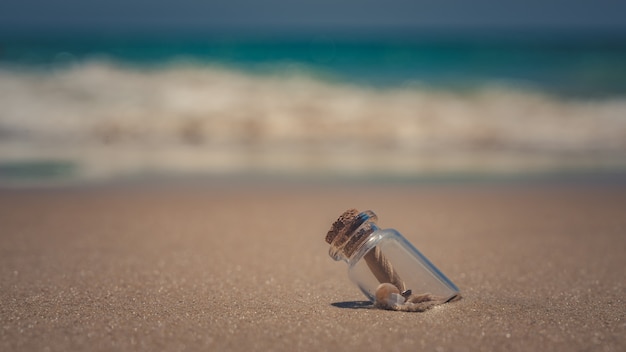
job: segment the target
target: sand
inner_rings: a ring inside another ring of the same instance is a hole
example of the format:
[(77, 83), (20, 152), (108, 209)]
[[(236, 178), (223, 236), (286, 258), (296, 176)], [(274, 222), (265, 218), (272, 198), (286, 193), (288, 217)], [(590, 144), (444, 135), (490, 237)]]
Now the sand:
[[(203, 350), (315, 351), (328, 350), (395, 351), (583, 351), (622, 351), (626, 349), (626, 272), (626, 187), (622, 185), (379, 185), (229, 184), (208, 182), (204, 185), (79, 187), (55, 189), (0, 190), (0, 351)], [(460, 288), (464, 298), (419, 314), (373, 309), (347, 277), (345, 263), (332, 261), (324, 238), (332, 222), (347, 208), (372, 209), (379, 215), (379, 225), (398, 229)]]

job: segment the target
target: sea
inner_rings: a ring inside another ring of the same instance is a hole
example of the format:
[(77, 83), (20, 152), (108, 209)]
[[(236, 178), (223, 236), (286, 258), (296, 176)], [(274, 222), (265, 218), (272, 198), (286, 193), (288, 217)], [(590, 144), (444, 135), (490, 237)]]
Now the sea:
[(485, 33), (408, 33), (389, 35), (340, 36), (329, 33), (254, 35), (221, 34), (153, 35), (89, 35), (85, 33), (22, 35), (0, 34), (0, 185), (30, 183), (55, 183), (92, 182), (127, 179), (259, 175), (263, 177), (397, 179), (539, 175), (557, 175), (609, 173), (626, 174), (626, 36), (540, 33)]

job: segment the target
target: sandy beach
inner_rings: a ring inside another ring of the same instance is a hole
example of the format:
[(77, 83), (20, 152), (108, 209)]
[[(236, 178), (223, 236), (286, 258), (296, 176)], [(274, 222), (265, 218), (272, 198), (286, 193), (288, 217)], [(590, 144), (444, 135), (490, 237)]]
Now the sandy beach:
[[(623, 351), (626, 347), (626, 272), (626, 188), (622, 185), (543, 185), (343, 184), (211, 183), (190, 185), (75, 187), (52, 189), (0, 190), (0, 351), (101, 351), (105, 350), (178, 351), (529, 351)], [(350, 207), (377, 212), (380, 226), (398, 229), (461, 289), (463, 299), (422, 313), (391, 312), (372, 308), (346, 275), (347, 266), (328, 257), (324, 235), (338, 215)]]

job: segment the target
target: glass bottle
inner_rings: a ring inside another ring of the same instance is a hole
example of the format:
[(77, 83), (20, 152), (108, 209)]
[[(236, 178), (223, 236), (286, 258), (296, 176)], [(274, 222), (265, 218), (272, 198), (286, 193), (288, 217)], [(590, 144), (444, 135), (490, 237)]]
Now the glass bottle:
[(371, 211), (359, 212), (355, 209), (349, 209), (334, 223), (326, 236), (326, 242), (330, 244), (329, 254), (335, 261), (343, 260), (349, 265), (348, 274), (350, 278), (370, 300), (382, 308), (406, 311), (422, 311), (436, 305), (460, 298), (458, 288), (406, 239), (394, 229), (381, 229), (376, 225), (377, 215)]

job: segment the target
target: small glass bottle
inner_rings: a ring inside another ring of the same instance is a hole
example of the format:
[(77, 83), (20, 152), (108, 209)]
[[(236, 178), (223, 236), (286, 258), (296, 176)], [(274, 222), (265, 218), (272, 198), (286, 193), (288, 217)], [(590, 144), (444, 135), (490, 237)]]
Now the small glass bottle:
[(333, 224), (325, 239), (330, 245), (329, 254), (333, 259), (346, 261), (349, 267), (348, 274), (350, 278), (373, 303), (382, 308), (406, 311), (423, 311), (433, 306), (454, 300), (460, 297), (458, 288), (409, 242), (395, 229), (379, 229), (376, 224), (377, 216), (371, 211), (360, 212), (355, 209), (349, 209)]

